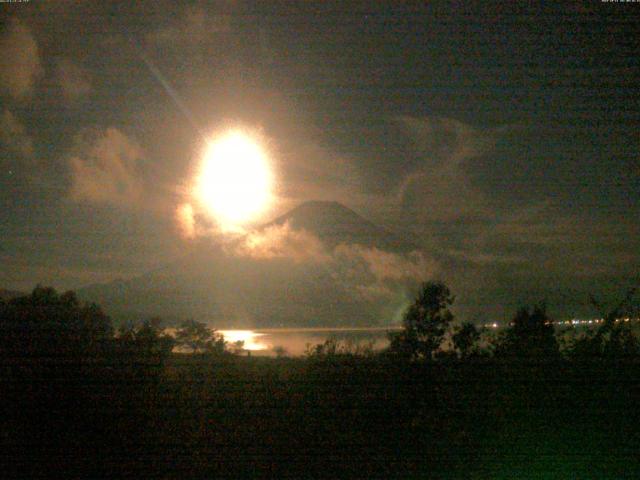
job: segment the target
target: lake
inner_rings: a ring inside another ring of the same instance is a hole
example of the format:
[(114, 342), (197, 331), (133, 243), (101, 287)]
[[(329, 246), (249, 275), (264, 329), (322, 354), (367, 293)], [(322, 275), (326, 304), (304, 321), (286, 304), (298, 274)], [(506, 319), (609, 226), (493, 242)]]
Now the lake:
[(356, 345), (372, 345), (374, 350), (384, 349), (388, 344), (388, 332), (400, 330), (396, 327), (345, 327), (343, 328), (283, 328), (246, 330), (220, 329), (216, 331), (224, 336), (231, 348), (235, 342), (243, 342), (243, 348), (248, 354), (264, 356), (276, 356), (276, 349), (282, 348), (286, 356), (299, 356), (304, 354), (308, 346), (320, 344), (331, 338), (352, 343)]

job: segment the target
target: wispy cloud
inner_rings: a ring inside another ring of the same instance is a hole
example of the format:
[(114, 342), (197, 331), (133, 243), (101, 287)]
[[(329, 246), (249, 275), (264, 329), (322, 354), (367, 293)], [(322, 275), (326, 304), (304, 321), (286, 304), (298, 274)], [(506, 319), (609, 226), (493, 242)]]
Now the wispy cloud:
[(0, 86), (13, 97), (17, 99), (23, 98), (32, 94), (36, 80), (42, 69), (40, 59), (38, 46), (35, 38), (28, 27), (16, 19), (12, 19), (6, 25), (4, 30), (0, 35), (0, 50), (2, 54), (0, 62)]
[(191, 239), (195, 238), (197, 233), (194, 209), (190, 203), (182, 203), (176, 208), (175, 217), (180, 234), (187, 239)]
[(364, 245), (341, 243), (333, 248), (329, 247), (313, 234), (304, 230), (292, 228), (287, 222), (249, 233), (227, 249), (233, 255), (260, 260), (286, 260), (319, 267), (346, 290), (366, 301), (378, 301), (407, 291), (419, 282), (433, 277), (438, 271), (438, 263), (423, 252), (417, 251), (406, 254), (395, 253)]
[(32, 157), (34, 150), (32, 139), (28, 134), (25, 127), (13, 113), (6, 108), (0, 116), (0, 143), (13, 154), (22, 157)]
[(147, 37), (148, 41), (161, 47), (168, 47), (172, 48), (189, 46), (201, 48), (206, 46), (206, 39), (213, 35), (221, 33), (227, 33), (231, 31), (231, 16), (226, 12), (208, 12), (201, 8), (195, 7), (186, 8), (181, 16), (175, 18), (173, 22), (150, 33)]
[(294, 132), (301, 137), (300, 141), (287, 140), (285, 145), (280, 147), (282, 173), (285, 177), (280, 195), (285, 199), (296, 203), (307, 200), (317, 200), (338, 201), (350, 204), (362, 196), (360, 174), (353, 161), (340, 154), (320, 145), (309, 138), (309, 132)]
[(425, 118), (401, 117), (400, 121), (414, 142), (416, 153), (422, 158), (422, 162), (406, 177), (399, 190), (398, 199), (406, 214), (421, 223), (431, 221), (449, 221), (468, 216), (490, 216), (491, 209), (487, 200), (481, 191), (474, 186), (465, 168), (467, 162), (492, 150), (501, 129), (480, 129), (450, 118)]
[(91, 83), (88, 75), (86, 71), (68, 58), (64, 58), (58, 63), (56, 71), (56, 79), (62, 91), (64, 98), (69, 102), (75, 102), (87, 96), (92, 91)]
[(88, 135), (78, 141), (77, 154), (72, 156), (69, 160), (73, 181), (71, 191), (71, 198), (80, 201), (86, 200), (98, 203), (108, 203), (127, 206), (135, 206), (143, 199), (144, 189), (141, 172), (141, 162), (144, 157), (144, 152), (137, 142), (131, 139), (117, 128), (107, 128), (105, 131)]
[(334, 250), (333, 255), (337, 263), (345, 265), (356, 263), (361, 264), (367, 272), (371, 274), (377, 282), (392, 281), (399, 281), (407, 279), (417, 281), (423, 280), (434, 274), (437, 268), (436, 263), (432, 260), (427, 258), (423, 252), (415, 251), (405, 255), (390, 252), (373, 247), (369, 247), (357, 244), (340, 244)]
[(298, 262), (322, 263), (329, 261), (329, 256), (321, 241), (314, 235), (304, 230), (292, 229), (288, 222), (281, 225), (272, 225), (263, 229), (249, 232), (235, 248), (234, 253), (241, 256), (246, 256), (251, 258), (269, 260), (269, 259), (286, 258)]

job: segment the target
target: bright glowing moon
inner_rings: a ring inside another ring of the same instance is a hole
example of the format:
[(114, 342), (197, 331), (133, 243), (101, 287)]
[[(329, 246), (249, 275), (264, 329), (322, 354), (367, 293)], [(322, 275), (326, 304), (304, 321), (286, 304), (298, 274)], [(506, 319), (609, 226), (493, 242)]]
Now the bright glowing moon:
[(208, 143), (202, 162), (197, 181), (196, 194), (204, 204), (223, 226), (231, 227), (241, 225), (252, 220), (269, 206), (272, 193), (272, 176), (267, 156), (258, 143), (245, 133), (235, 130)]

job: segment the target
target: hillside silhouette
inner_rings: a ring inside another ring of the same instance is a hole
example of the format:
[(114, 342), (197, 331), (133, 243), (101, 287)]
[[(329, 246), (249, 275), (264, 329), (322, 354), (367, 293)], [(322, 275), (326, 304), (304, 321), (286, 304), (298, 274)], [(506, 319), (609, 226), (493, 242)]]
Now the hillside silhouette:
[[(418, 250), (411, 242), (365, 219), (350, 209), (336, 202), (313, 201), (304, 203), (272, 221), (263, 225), (252, 234), (269, 242), (273, 237), (284, 245), (274, 255), (259, 257), (246, 248), (241, 252), (243, 238), (224, 243), (207, 238), (194, 242), (185, 255), (154, 270), (131, 279), (93, 285), (80, 289), (77, 294), (84, 300), (97, 302), (108, 307), (116, 319), (127, 319), (142, 315), (161, 315), (168, 318), (196, 317), (216, 325), (248, 327), (265, 326), (355, 326), (376, 325), (390, 321), (393, 312), (402, 306), (409, 289), (397, 281), (384, 284), (395, 298), (395, 303), (390, 306), (387, 298), (369, 298), (357, 295), (358, 289), (381, 285), (371, 271), (370, 261), (414, 262), (410, 252)], [(290, 256), (288, 251), (300, 249), (300, 258)], [(422, 276), (426, 273), (421, 270), (415, 274)]]
[(289, 223), (292, 228), (304, 230), (313, 234), (323, 241), (327, 246), (332, 247), (341, 244), (357, 244), (397, 253), (408, 253), (419, 248), (403, 236), (385, 229), (364, 218), (351, 209), (338, 202), (332, 201), (309, 201), (301, 204), (261, 228)]
[[(637, 397), (640, 360), (640, 344), (635, 326), (619, 317), (638, 313), (634, 291), (605, 313), (603, 324), (584, 330), (553, 331), (545, 306), (523, 307), (514, 313), (511, 324), (499, 336), (457, 321), (450, 309), (456, 297), (442, 282), (424, 282), (403, 316), (403, 330), (392, 337), (390, 347), (380, 352), (330, 339), (309, 349), (305, 357), (254, 358), (233, 354), (221, 336), (201, 322), (184, 320), (173, 338), (162, 333), (163, 319), (146, 319), (115, 331), (110, 317), (97, 305), (79, 302), (75, 294), (38, 286), (31, 294), (0, 302), (0, 406), (4, 414), (0, 427), (1, 463), (4, 478), (43, 478), (55, 472), (74, 478), (498, 478), (636, 478), (640, 471)], [(187, 347), (188, 354), (171, 351), (176, 342)], [(446, 338), (454, 333), (454, 348), (446, 347)]]

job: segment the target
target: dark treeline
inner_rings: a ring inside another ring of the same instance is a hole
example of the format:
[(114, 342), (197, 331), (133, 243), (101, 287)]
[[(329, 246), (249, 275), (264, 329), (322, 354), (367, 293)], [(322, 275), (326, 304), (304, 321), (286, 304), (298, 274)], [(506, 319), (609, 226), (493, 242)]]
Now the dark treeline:
[[(230, 354), (221, 335), (194, 320), (183, 322), (173, 338), (165, 335), (159, 318), (115, 329), (109, 317), (98, 306), (82, 304), (72, 292), (61, 294), (50, 288), (37, 287), (30, 295), (0, 302), (1, 445), (3, 478), (36, 478), (62, 474), (67, 477), (206, 478), (289, 477), (348, 478), (637, 478), (640, 473), (640, 410), (640, 343), (631, 323), (617, 320), (639, 315), (633, 291), (609, 309), (593, 301), (604, 321), (593, 328), (556, 330), (543, 304), (518, 310), (505, 330), (493, 334), (470, 323), (457, 323), (450, 309), (455, 298), (443, 283), (425, 282), (403, 317), (404, 329), (390, 338), (389, 349), (376, 353), (368, 346), (343, 344), (334, 340), (309, 348), (306, 358), (250, 358)], [(176, 343), (191, 354), (172, 353)]]

